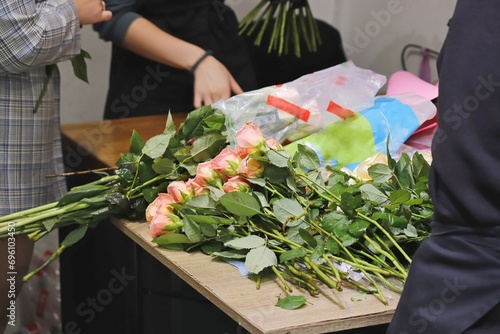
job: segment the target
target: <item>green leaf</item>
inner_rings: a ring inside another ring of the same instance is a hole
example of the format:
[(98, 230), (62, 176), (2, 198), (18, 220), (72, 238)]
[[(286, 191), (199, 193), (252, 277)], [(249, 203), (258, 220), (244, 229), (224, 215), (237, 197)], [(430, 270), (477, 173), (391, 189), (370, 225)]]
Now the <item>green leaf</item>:
[(349, 228), (350, 222), (348, 218), (341, 214), (337, 212), (333, 212), (324, 216), (321, 223), (322, 227), (329, 232), (334, 234), (342, 243), (345, 247), (354, 244), (358, 239), (349, 233)]
[(302, 228), (300, 229), (299, 230), (299, 234), (304, 241), (312, 248), (314, 248), (317, 246), (317, 242), (308, 230)]
[(355, 215), (356, 213), (356, 209), (362, 205), (362, 202), (360, 197), (358, 196), (354, 196), (350, 193), (346, 192), (341, 195), (341, 199), (340, 206), (342, 210), (346, 215), (351, 217)]
[(311, 148), (302, 144), (298, 144), (298, 160), (300, 164), (303, 168), (307, 170), (311, 170), (319, 168), (320, 164), (320, 161), (318, 156), (315, 151)]
[(418, 179), (422, 177), (428, 177), (430, 166), (421, 153), (417, 152), (413, 155), (412, 159), (413, 175), (415, 179)]
[(367, 200), (372, 201), (380, 205), (385, 203), (388, 201), (388, 197), (373, 185), (368, 183), (364, 183), (359, 189), (363, 192), (362, 193)]
[(219, 201), (220, 199), (225, 193), (224, 191), (216, 187), (212, 186), (208, 186), (207, 188), (210, 192), (210, 195), (214, 201)]
[(287, 239), (293, 242), (301, 245), (305, 243), (301, 236), (300, 237), (299, 230), (302, 228), (308, 228), (308, 224), (302, 221), (299, 225), (290, 227), (288, 228), (286, 236), (287, 236)]
[(225, 243), (224, 246), (239, 250), (244, 249), (252, 249), (257, 248), (262, 246), (266, 243), (265, 239), (262, 238), (255, 235), (251, 235), (244, 237), (240, 238), (236, 238)]
[(127, 173), (135, 173), (136, 166), (139, 162), (141, 159), (141, 155), (129, 153), (125, 154), (122, 154), (117, 162), (118, 170), (114, 173), (121, 175)]
[(177, 233), (172, 233), (170, 234), (165, 234), (155, 238), (152, 241), (160, 246), (166, 246), (174, 244), (188, 245), (192, 243), (186, 235)]
[(198, 208), (202, 208), (215, 209), (216, 205), (215, 201), (209, 196), (207, 195), (199, 195), (190, 199), (186, 204), (192, 207)]
[(153, 187), (144, 188), (142, 191), (143, 196), (145, 200), (149, 203), (153, 202), (156, 198), (160, 192), (165, 192), (166, 189), (168, 184), (169, 183), (165, 182), (157, 186)]
[(184, 137), (184, 139), (188, 140), (192, 138), (197, 138), (204, 135), (204, 124), (203, 120), (213, 114), (215, 110), (210, 106), (204, 106), (200, 108), (192, 111), (188, 113), (185, 122), (181, 125), (179, 129), (179, 133)]
[(264, 170), (264, 171), (263, 175), (265, 179), (272, 183), (279, 184), (285, 182), (290, 173), (289, 174), (289, 170), (286, 168), (282, 168), (272, 165), (268, 165)]
[(265, 246), (260, 246), (262, 247), (255, 248), (249, 251), (246, 257), (245, 262), (245, 267), (249, 273), (257, 274), (267, 267), (273, 266), (277, 265), (277, 260), (276, 256), (273, 251)]
[(270, 150), (266, 153), (270, 163), (278, 167), (285, 168), (288, 166), (288, 162), (291, 156), (291, 153), (287, 151), (284, 150), (280, 151)]
[(255, 191), (255, 193), (254, 191), (255, 198), (256, 196), (260, 203), (260, 205), (262, 208), (267, 207), (269, 207), (269, 204), (266, 197), (263, 193)]
[(145, 144), (142, 150), (142, 153), (148, 156), (153, 159), (161, 157), (165, 152), (168, 147), (170, 140), (172, 136), (171, 134), (161, 134), (153, 137), (148, 140)]
[(325, 251), (325, 244), (324, 246), (323, 242), (318, 242), (317, 246), (315, 247), (310, 257), (311, 261), (312, 261), (317, 264), (321, 264), (324, 263), (324, 260), (322, 256), (324, 255)]
[(80, 226), (70, 232), (61, 243), (62, 246), (64, 246), (68, 247), (72, 245), (81, 240), (86, 233), (89, 226), (85, 225), (80, 225)]
[(213, 237), (217, 236), (217, 231), (215, 227), (211, 225), (205, 224), (201, 224), (199, 225), (201, 233), (205, 236), (209, 238), (213, 238)]
[(152, 167), (151, 161), (147, 158), (144, 160), (148, 160), (150, 161), (140, 161), (138, 167), (139, 171), (138, 172), (139, 180), (143, 183), (152, 179), (158, 175), (155, 172)]
[(397, 160), (396, 166), (395, 173), (400, 185), (404, 188), (410, 188), (414, 186), (413, 173), (412, 168), (412, 164), (409, 157), (407, 153), (403, 153), (398, 161)]
[(160, 175), (165, 174), (170, 174), (175, 170), (176, 166), (174, 162), (170, 159), (166, 158), (156, 158), (153, 163), (152, 167), (155, 172)]
[(223, 245), (219, 242), (206, 242), (202, 244), (201, 244), (200, 248), (203, 253), (206, 254), (213, 254), (213, 253), (221, 251), (221, 250), (223, 247)]
[(418, 233), (417, 229), (413, 226), (414, 225), (408, 224), (404, 230), (404, 234), (409, 237), (415, 238), (418, 237)]
[(283, 224), (287, 224), (289, 226), (294, 226), (294, 224), (290, 224), (290, 222), (297, 222), (297, 217), (303, 215), (304, 209), (297, 200), (293, 199), (286, 198), (282, 198), (277, 200), (273, 204), (273, 212), (278, 220)]
[(45, 66), (46, 78), (43, 85), (41, 92), (35, 104), (33, 111), (33, 114), (37, 112), (42, 102), (45, 95), (46, 95), (49, 84), (51, 82), (54, 70), (57, 69), (57, 64), (50, 64), (52, 65), (47, 65)]
[(234, 192), (227, 193), (220, 198), (220, 203), (231, 213), (240, 216), (247, 217), (251, 217), (255, 215), (260, 213), (260, 206), (258, 201), (251, 195), (247, 193), (234, 191)]
[(382, 183), (386, 182), (391, 179), (393, 175), (392, 171), (387, 165), (378, 163), (373, 165), (368, 168), (368, 173), (375, 183)]
[(173, 121), (171, 113), (169, 111), (167, 118), (165, 129), (164, 128), (163, 134), (168, 135), (173, 137), (176, 133), (177, 132), (175, 124)]
[(78, 78), (88, 83), (87, 67), (85, 59), (91, 59), (91, 58), (90, 54), (82, 49), (79, 55), (78, 55), (71, 59), (71, 63), (73, 68), (74, 75)]
[(251, 179), (247, 179), (247, 180), (250, 184), (257, 185), (261, 187), (265, 187), (266, 185), (266, 180), (262, 178), (255, 178)]
[(334, 231), (335, 227), (338, 222), (341, 222), (347, 226), (349, 222), (349, 219), (342, 212), (334, 211), (335, 212), (331, 212), (324, 215), (322, 220), (321, 221), (321, 227), (330, 233), (334, 233)]
[(325, 246), (325, 247), (331, 254), (335, 255), (339, 255), (340, 253), (340, 246), (334, 239), (330, 238), (326, 241)]
[(248, 251), (246, 250), (232, 250), (228, 251), (220, 251), (214, 252), (210, 255), (214, 256), (229, 259), (242, 259), (246, 258)]
[(400, 203), (404, 203), (410, 200), (411, 198), (411, 194), (409, 190), (403, 189), (398, 189), (390, 194), (389, 198), (391, 202), (391, 203), (396, 204)]
[(283, 309), (290, 310), (297, 309), (301, 307), (306, 304), (307, 299), (303, 296), (286, 296), (286, 297), (279, 299), (275, 306), (277, 306)]
[(222, 225), (230, 225), (230, 224), (235, 222), (234, 219), (226, 218), (218, 216), (204, 215), (186, 215), (184, 216), (188, 217), (197, 223), (202, 224), (217, 225), (221, 224)]
[(214, 130), (220, 133), (220, 131), (224, 128), (225, 122), (225, 116), (221, 114), (214, 114), (210, 116), (209, 116), (204, 119), (205, 124), (212, 130)]
[(192, 243), (197, 243), (201, 241), (202, 239), (202, 234), (200, 229), (198, 225), (193, 221), (187, 217), (184, 217), (183, 221), (184, 227), (183, 225), (183, 230), (186, 235)]
[(115, 191), (108, 194), (107, 195), (107, 199), (110, 204), (110, 206), (115, 207), (116, 207), (123, 210), (128, 208), (129, 206), (129, 202), (125, 195), (118, 191)]
[(87, 184), (89, 185), (85, 185), (72, 188), (58, 203), (59, 206), (63, 206), (68, 204), (77, 202), (84, 198), (88, 198), (99, 195), (104, 192), (108, 190), (108, 187), (101, 185)]
[(139, 154), (138, 155), (142, 153), (142, 147), (143, 149), (145, 143), (143, 139), (136, 130), (132, 130), (132, 135), (130, 139), (130, 144), (129, 153), (135, 154)]
[(305, 248), (301, 247), (300, 248), (296, 248), (285, 252), (280, 254), (280, 263), (283, 263), (287, 261), (293, 260), (299, 258), (303, 258), (306, 254), (307, 256), (307, 251)]
[(226, 136), (219, 134), (208, 134), (197, 139), (193, 144), (190, 152), (194, 161), (201, 162), (209, 160), (218, 154), (223, 147), (226, 146)]
[(57, 222), (57, 218), (56, 217), (52, 217), (43, 220), (42, 223), (47, 231), (49, 232), (52, 231), (53, 228)]
[(354, 237), (358, 238), (365, 234), (367, 229), (370, 225), (370, 223), (364, 220), (358, 219), (352, 223), (348, 225), (348, 229), (349, 233), (353, 235)]
[(392, 227), (397, 228), (404, 228), (408, 225), (408, 221), (405, 217), (401, 217), (388, 212), (377, 212), (373, 214), (372, 219), (384, 223), (386, 223)]

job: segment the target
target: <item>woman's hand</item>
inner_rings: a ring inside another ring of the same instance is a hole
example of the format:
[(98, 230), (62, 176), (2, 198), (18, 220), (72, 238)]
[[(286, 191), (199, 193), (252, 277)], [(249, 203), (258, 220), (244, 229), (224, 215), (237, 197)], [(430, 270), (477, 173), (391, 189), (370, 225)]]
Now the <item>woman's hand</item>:
[(106, 10), (105, 6), (105, 2), (100, 0), (74, 0), (77, 12), (79, 18), (80, 24), (84, 25), (96, 23), (109, 20), (112, 16), (111, 12)]
[(232, 93), (237, 94), (243, 93), (243, 91), (225, 66), (212, 56), (208, 56), (201, 62), (193, 73), (195, 78), (194, 89), (194, 107), (199, 108), (203, 105), (209, 105), (219, 100), (231, 97)]

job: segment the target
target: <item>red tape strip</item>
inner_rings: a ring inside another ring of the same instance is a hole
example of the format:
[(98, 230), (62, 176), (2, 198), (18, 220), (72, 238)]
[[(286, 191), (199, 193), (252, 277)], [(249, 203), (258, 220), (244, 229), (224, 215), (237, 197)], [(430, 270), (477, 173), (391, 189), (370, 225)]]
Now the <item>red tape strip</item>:
[(309, 118), (311, 113), (310, 111), (299, 106), (289, 102), (283, 99), (270, 95), (269, 95), (266, 103), (271, 106), (275, 107), (292, 115), (305, 122), (307, 122)]
[(353, 116), (355, 113), (351, 110), (344, 108), (332, 101), (331, 100), (327, 108), (327, 111), (334, 114), (343, 119)]

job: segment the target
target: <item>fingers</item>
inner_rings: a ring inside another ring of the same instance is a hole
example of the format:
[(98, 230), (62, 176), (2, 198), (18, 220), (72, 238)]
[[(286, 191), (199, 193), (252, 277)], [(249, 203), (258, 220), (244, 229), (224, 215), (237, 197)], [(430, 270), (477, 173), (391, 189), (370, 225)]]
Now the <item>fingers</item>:
[(243, 91), (242, 89), (233, 77), (231, 75), (230, 82), (231, 90), (235, 95), (243, 93)]
[(106, 2), (99, 0), (74, 0), (75, 5), (80, 23), (83, 25), (92, 24), (108, 20), (112, 18), (112, 13), (106, 9)]
[(107, 21), (111, 19), (112, 17), (112, 12), (107, 10), (104, 10), (101, 14), (101, 18), (99, 22)]
[(199, 108), (203, 105), (209, 105), (221, 100), (230, 98), (232, 93), (237, 94), (243, 93), (242, 89), (227, 69), (218, 61), (214, 57), (209, 57), (199, 65), (195, 73), (194, 96), (194, 107)]
[(230, 93), (239, 94), (243, 93), (242, 89), (236, 81), (231, 77), (229, 77), (227, 85), (224, 85), (217, 88), (212, 87), (211, 89), (210, 87), (206, 90), (201, 89), (197, 91), (195, 88), (194, 101), (194, 107), (199, 108), (204, 105), (210, 105), (220, 100), (224, 100), (230, 98), (232, 94)]

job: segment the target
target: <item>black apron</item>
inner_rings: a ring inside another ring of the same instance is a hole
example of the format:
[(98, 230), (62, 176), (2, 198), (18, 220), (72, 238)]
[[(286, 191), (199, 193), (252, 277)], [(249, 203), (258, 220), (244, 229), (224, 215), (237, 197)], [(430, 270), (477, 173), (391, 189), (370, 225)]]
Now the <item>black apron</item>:
[(432, 143), (433, 157), (429, 185), (435, 208), (435, 213), (431, 237), (424, 241), (413, 258), (409, 276), (388, 332), (392, 334), (415, 333), (453, 334), (458, 333), (500, 333), (500, 318), (488, 316), (500, 310), (500, 89), (500, 1), (482, 0), (458, 0), (438, 62), (439, 77), (438, 128)]
[[(205, 0), (145, 0), (137, 2), (137, 12), (163, 30), (181, 39), (207, 50), (212, 50), (215, 57), (226, 66), (240, 86), (246, 91), (256, 89), (257, 87), (254, 71), (244, 42), (237, 32), (238, 23), (234, 12), (221, 1)], [(159, 64), (132, 53), (117, 45), (113, 45), (108, 94), (105, 109), (104, 118), (109, 119), (160, 114), (190, 111), (194, 109), (193, 102), (193, 93), (194, 77), (187, 71)]]

